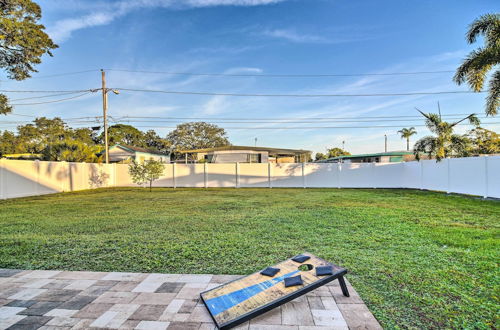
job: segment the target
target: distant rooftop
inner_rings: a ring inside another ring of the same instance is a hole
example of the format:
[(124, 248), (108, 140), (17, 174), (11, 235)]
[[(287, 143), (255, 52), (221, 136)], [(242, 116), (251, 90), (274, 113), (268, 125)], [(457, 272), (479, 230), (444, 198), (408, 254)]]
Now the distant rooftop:
[(178, 152), (183, 153), (200, 153), (217, 151), (238, 150), (264, 151), (274, 154), (301, 154), (312, 153), (308, 150), (296, 149), (270, 148), (266, 147), (240, 146), (229, 145), (231, 146), (216, 147), (214, 148), (204, 148), (202, 149), (184, 150)]
[(168, 155), (167, 153), (163, 153), (156, 150), (147, 149), (145, 148), (128, 145), (122, 144), (117, 144), (113, 146), (110, 148), (116, 147), (120, 147), (124, 149), (128, 149), (130, 151), (140, 152), (144, 153), (148, 153), (158, 155)]
[(362, 154), (348, 155), (333, 157), (323, 160), (317, 162), (326, 162), (343, 159), (363, 158), (367, 157), (371, 157), (392, 156), (396, 156), (413, 155), (413, 152), (409, 151), (393, 151), (389, 152), (371, 153), (366, 154)]

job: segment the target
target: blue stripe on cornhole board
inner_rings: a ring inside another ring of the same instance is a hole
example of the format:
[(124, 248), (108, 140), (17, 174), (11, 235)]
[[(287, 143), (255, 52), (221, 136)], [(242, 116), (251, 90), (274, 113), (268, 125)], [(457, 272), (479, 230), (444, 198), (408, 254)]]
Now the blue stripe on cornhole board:
[(204, 301), (214, 316), (229, 309), (230, 308), (245, 301), (254, 296), (272, 287), (281, 282), (286, 278), (294, 275), (300, 271), (298, 270), (286, 274), (282, 276), (265, 281), (242, 289), (217, 297)]

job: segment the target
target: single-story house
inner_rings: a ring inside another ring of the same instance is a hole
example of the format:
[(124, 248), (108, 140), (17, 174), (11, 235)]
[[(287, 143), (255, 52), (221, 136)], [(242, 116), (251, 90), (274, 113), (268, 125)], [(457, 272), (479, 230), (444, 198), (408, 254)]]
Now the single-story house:
[(374, 162), (381, 163), (406, 162), (415, 160), (414, 152), (406, 151), (393, 151), (391, 152), (387, 152), (367, 154), (362, 154), (343, 156), (334, 157), (324, 160), (319, 161), (317, 162), (324, 163), (370, 163)]
[(153, 160), (160, 161), (166, 163), (170, 163), (170, 155), (167, 153), (163, 153), (156, 151), (134, 146), (119, 144), (117, 144), (109, 148), (109, 161), (112, 163), (129, 163), (133, 161), (140, 163), (149, 160)]
[(181, 161), (188, 162), (229, 163), (297, 163), (306, 162), (311, 159), (311, 151), (306, 150), (286, 149), (262, 147), (236, 146), (231, 145), (222, 147), (188, 150), (179, 151), (185, 156)]

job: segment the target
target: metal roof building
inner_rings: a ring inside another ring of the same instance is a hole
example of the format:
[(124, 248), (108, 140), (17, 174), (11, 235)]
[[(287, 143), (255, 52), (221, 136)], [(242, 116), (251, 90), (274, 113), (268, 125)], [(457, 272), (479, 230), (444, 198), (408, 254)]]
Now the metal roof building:
[(311, 151), (307, 150), (260, 147), (240, 146), (230, 146), (211, 148), (184, 150), (178, 152), (186, 155), (185, 160), (188, 160), (196, 162), (221, 163), (233, 163), (237, 162), (244, 163), (266, 163), (270, 162), (275, 163), (295, 163), (306, 162), (311, 159)]
[(382, 163), (411, 161), (415, 159), (413, 152), (407, 151), (393, 151), (391, 152), (386, 152), (366, 154), (362, 154), (342, 156), (334, 157), (324, 160), (318, 161), (320, 163), (339, 163), (337, 162), (346, 163), (367, 163), (378, 162)]

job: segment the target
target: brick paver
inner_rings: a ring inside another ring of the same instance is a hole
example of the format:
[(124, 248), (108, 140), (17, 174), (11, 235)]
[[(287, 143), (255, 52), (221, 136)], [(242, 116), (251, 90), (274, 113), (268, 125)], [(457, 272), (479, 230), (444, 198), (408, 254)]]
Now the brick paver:
[[(157, 274), (54, 271), (37, 270), (33, 271), (0, 269), (0, 329), (178, 329), (215, 330), (214, 325), (208, 312), (199, 299), (200, 292), (238, 278), (238, 275)], [(301, 330), (382, 329), (370, 312), (354, 289), (348, 284), (351, 297), (343, 297), (337, 280), (290, 302), (242, 324), (234, 329), (258, 330)]]

